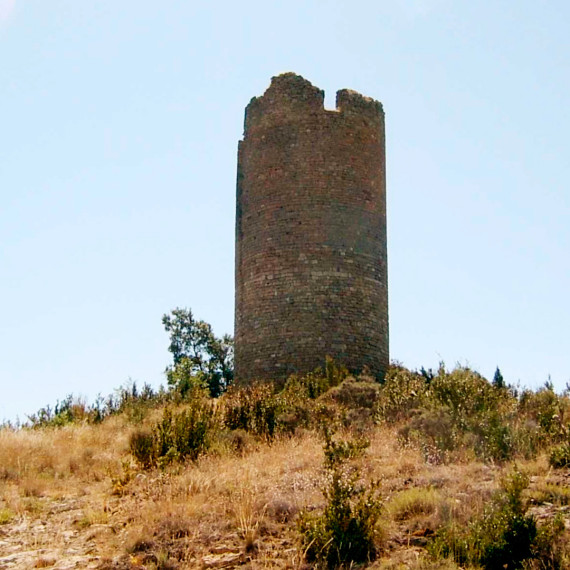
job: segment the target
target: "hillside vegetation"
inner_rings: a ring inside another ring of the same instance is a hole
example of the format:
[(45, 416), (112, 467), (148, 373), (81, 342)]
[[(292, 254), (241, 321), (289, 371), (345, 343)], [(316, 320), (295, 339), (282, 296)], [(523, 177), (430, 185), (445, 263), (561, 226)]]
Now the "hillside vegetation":
[(216, 377), (197, 374), (183, 355), (170, 370), (168, 390), (154, 391), (149, 387), (121, 389), (115, 396), (89, 406), (70, 397), (54, 409), (42, 409), (24, 426), (0, 428), (0, 568), (91, 568), (96, 569), (163, 568), (329, 568), (360, 565), (372, 568), (434, 568), (545, 569), (570, 568), (570, 394), (557, 394), (549, 383), (537, 390), (519, 390), (505, 384), (499, 372), (491, 383), (468, 367), (415, 372), (394, 364), (381, 385), (365, 374), (355, 378), (329, 360), (325, 369), (303, 377), (291, 377), (283, 387), (261, 384), (244, 387), (231, 386), (231, 374), (220, 365)]

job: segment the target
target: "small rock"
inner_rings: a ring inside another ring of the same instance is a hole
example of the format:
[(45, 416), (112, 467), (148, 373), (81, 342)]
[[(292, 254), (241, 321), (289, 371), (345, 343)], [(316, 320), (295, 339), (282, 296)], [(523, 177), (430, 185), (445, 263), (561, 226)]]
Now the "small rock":
[(236, 553), (236, 549), (226, 545), (221, 545), (219, 546), (213, 547), (210, 549), (212, 554), (219, 554), (232, 553)]
[(203, 568), (222, 568), (227, 567), (240, 562), (242, 558), (242, 554), (238, 553), (227, 553), (218, 555), (214, 554), (205, 556), (202, 560)]

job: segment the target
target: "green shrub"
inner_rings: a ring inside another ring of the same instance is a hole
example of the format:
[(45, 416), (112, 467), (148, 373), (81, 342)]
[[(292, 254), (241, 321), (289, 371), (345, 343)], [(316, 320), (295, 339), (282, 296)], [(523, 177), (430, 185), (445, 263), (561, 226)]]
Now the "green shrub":
[(324, 444), (323, 448), (324, 454), (324, 464), (326, 469), (334, 469), (342, 465), (345, 461), (359, 457), (363, 455), (365, 450), (369, 447), (370, 443), (367, 439), (361, 438), (357, 438), (353, 440), (333, 440), (331, 432), (327, 425), (323, 423), (323, 428)]
[(549, 459), (550, 465), (555, 468), (561, 468), (570, 467), (570, 442), (567, 442), (554, 447), (551, 451)]
[(445, 408), (430, 410), (423, 410), (405, 424), (398, 432), (400, 440), (405, 444), (417, 444), (423, 452), (425, 460), (433, 464), (447, 463), (451, 452), (457, 448), (461, 437), (454, 423), (451, 413)]
[(28, 425), (33, 428), (54, 427), (61, 427), (73, 423), (88, 422), (90, 418), (89, 408), (85, 402), (72, 394), (70, 394), (60, 402), (58, 400), (53, 410), (49, 405), (39, 410), (34, 414), (28, 416)]
[(337, 403), (349, 408), (374, 408), (378, 400), (380, 389), (380, 385), (375, 382), (368, 382), (356, 381), (350, 377), (329, 391), (327, 396)]
[(224, 396), (222, 402), (222, 424), (228, 429), (233, 430), (240, 429), (250, 433), (270, 439), (275, 435), (279, 405), (279, 400), (271, 384), (256, 384), (251, 386), (230, 389)]
[(492, 410), (500, 410), (502, 402), (505, 396), (503, 391), (497, 390), (484, 378), (478, 373), (466, 367), (458, 367), (448, 373), (441, 363), (438, 373), (429, 384), (429, 397), (433, 402), (449, 409), (456, 423), (460, 425), (470, 418)]
[(185, 409), (177, 413), (173, 414), (170, 408), (165, 408), (161, 420), (155, 424), (150, 431), (139, 430), (133, 433), (130, 439), (130, 450), (133, 456), (143, 468), (149, 468), (156, 465), (163, 466), (176, 461), (195, 460), (208, 449), (210, 442), (209, 436), (214, 424), (214, 411), (211, 403), (206, 400), (195, 400)]
[(525, 561), (536, 560), (544, 568), (556, 568), (548, 564), (548, 559), (554, 559), (555, 544), (563, 530), (563, 526), (549, 524), (538, 530), (534, 516), (527, 514), (528, 504), (523, 497), (523, 492), (528, 486), (529, 481), (526, 475), (516, 470), (502, 481), (501, 488), (496, 494), (491, 504), (480, 517), (474, 520), (466, 527), (451, 524), (439, 530), (429, 548), (431, 553), (441, 558), (451, 558), (459, 565), (472, 565), (491, 570), (522, 568)]
[(529, 419), (516, 414), (511, 424), (511, 439), (513, 452), (513, 456), (518, 456), (528, 460), (534, 458), (541, 449), (540, 435), (535, 422)]
[(205, 401), (194, 401), (191, 406), (177, 414), (173, 415), (168, 408), (164, 411), (162, 420), (155, 427), (155, 438), (159, 461), (166, 463), (176, 460), (190, 459), (195, 460), (201, 453), (205, 452), (209, 444), (207, 437), (212, 424), (212, 405)]
[(154, 435), (152, 431), (144, 430), (137, 430), (131, 434), (129, 442), (129, 448), (131, 453), (137, 462), (145, 469), (151, 468), (155, 464), (157, 457)]
[(480, 562), (485, 568), (519, 568), (524, 560), (531, 558), (533, 554), (533, 547), (537, 534), (536, 522), (533, 516), (526, 514), (527, 506), (522, 496), (523, 491), (528, 487), (528, 476), (516, 470), (502, 482), (502, 490), (496, 498), (493, 506), (485, 512), (483, 518), (472, 527), (476, 546), (478, 546)]
[(568, 545), (564, 543), (562, 536), (565, 530), (564, 518), (559, 512), (554, 518), (548, 521), (539, 528), (533, 546), (533, 559), (539, 562), (533, 568), (548, 570), (562, 570), (570, 566), (570, 553), (568, 550)]
[(470, 426), (470, 431), (475, 434), (477, 441), (475, 445), (476, 454), (482, 459), (500, 462), (506, 461), (512, 458), (514, 449), (513, 440), (512, 429), (498, 411), (492, 409), (480, 414), (478, 422), (473, 422)]
[(327, 380), (329, 388), (336, 386), (345, 380), (349, 374), (349, 372), (344, 365), (336, 363), (333, 358), (329, 356), (326, 356), (325, 363), (325, 376)]
[(329, 390), (328, 382), (321, 370), (317, 370), (301, 377), (293, 375), (289, 377), (282, 391), (277, 395), (279, 402), (279, 408), (277, 420), (277, 429), (286, 434), (293, 434), (298, 427), (308, 428), (319, 425), (319, 418), (323, 404), (316, 400)]
[(315, 399), (329, 390), (330, 386), (327, 378), (320, 368), (303, 376), (292, 375), (287, 379), (282, 393), (295, 394), (300, 397), (301, 395), (310, 399)]
[(389, 369), (384, 382), (381, 386), (376, 407), (376, 413), (378, 420), (392, 423), (400, 421), (409, 417), (418, 409), (424, 405), (427, 388), (426, 381), (421, 375), (398, 366)]
[(313, 371), (301, 376), (294, 374), (289, 377), (286, 382), (283, 389), (283, 394), (295, 394), (299, 397), (305, 397), (313, 400), (325, 393), (332, 387), (339, 385), (346, 379), (349, 373), (345, 367), (336, 363), (331, 357), (327, 356), (325, 362), (325, 370), (323, 371), (320, 367)]
[(376, 547), (374, 542), (375, 528), (380, 512), (380, 503), (374, 486), (366, 489), (357, 485), (357, 473), (349, 474), (338, 469), (329, 472), (329, 479), (326, 487), (323, 491), (327, 503), (324, 512), (318, 517), (303, 514), (300, 519), (299, 528), (303, 536), (307, 561), (329, 568), (334, 568), (350, 562), (360, 563), (374, 559), (376, 555)]
[(366, 487), (358, 483), (359, 473), (357, 469), (349, 469), (346, 464), (347, 459), (363, 452), (363, 443), (333, 441), (330, 433), (325, 430), (325, 441), (324, 446), (327, 481), (322, 490), (326, 503), (323, 513), (317, 514), (305, 512), (300, 516), (299, 527), (303, 540), (307, 561), (316, 563), (317, 567), (335, 568), (344, 564), (365, 562), (374, 559), (376, 555), (375, 534), (375, 527), (380, 514), (381, 505), (378, 495), (378, 484), (373, 484)]
[(48, 406), (42, 408), (32, 415), (28, 416), (28, 420), (24, 426), (34, 428), (54, 427), (58, 428), (73, 423), (83, 423), (98, 424), (111, 415), (122, 414), (132, 423), (141, 423), (150, 409), (162, 404), (169, 400), (169, 395), (161, 387), (157, 392), (148, 384), (143, 384), (142, 389), (138, 387), (136, 382), (129, 381), (126, 385), (119, 388), (111, 395), (105, 398), (99, 395), (93, 404), (89, 405), (81, 399), (70, 394), (60, 402), (59, 400), (54, 407)]
[(563, 440), (568, 428), (564, 421), (568, 422), (568, 416), (570, 413), (570, 403), (567, 397), (557, 395), (554, 391), (552, 384), (547, 382), (544, 386), (535, 392), (530, 390), (526, 390), (521, 394), (519, 406), (519, 414), (531, 420), (538, 426), (541, 443), (546, 444)]
[(273, 383), (258, 383), (247, 386), (232, 387), (220, 398), (221, 422), (223, 427), (229, 430), (241, 430), (266, 439), (272, 439), (277, 433), (292, 434), (299, 427), (309, 428), (319, 426), (323, 418), (334, 424), (338, 415), (335, 410), (317, 397), (328, 390), (328, 381), (318, 370), (301, 377), (291, 376), (281, 391), (278, 391), (278, 386)]
[(457, 458), (465, 458), (465, 452), (486, 461), (502, 462), (509, 460), (520, 451), (526, 458), (536, 452), (531, 432), (517, 427), (516, 416), (517, 401), (513, 394), (505, 388), (498, 389), (476, 372), (464, 367), (447, 372), (442, 364), (436, 374), (432, 372), (413, 373), (397, 368), (388, 378), (381, 391), (378, 408), (378, 417), (389, 421), (406, 419), (406, 423), (399, 431), (402, 442), (415, 444), (422, 449), (427, 461), (434, 463), (447, 462)]

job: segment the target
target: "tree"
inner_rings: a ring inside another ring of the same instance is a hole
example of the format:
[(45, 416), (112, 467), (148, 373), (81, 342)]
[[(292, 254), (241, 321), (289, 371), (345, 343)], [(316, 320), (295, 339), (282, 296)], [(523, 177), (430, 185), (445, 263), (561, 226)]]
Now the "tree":
[(212, 396), (216, 397), (226, 390), (233, 380), (233, 338), (229, 335), (224, 335), (221, 339), (215, 336), (209, 323), (195, 319), (190, 309), (175, 308), (170, 314), (163, 315), (162, 322), (170, 337), (169, 351), (173, 357), (173, 365), (166, 368), (167, 379), (169, 384), (184, 393), (194, 386), (204, 386), (208, 388)]
[(493, 386), (500, 389), (504, 388), (505, 385), (503, 376), (498, 366), (497, 366), (493, 379)]

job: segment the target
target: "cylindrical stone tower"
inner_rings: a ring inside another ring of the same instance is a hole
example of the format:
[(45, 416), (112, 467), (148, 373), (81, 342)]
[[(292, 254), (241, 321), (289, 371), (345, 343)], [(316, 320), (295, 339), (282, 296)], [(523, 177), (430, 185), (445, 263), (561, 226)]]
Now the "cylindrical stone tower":
[(235, 376), (238, 381), (284, 379), (293, 373), (305, 373), (323, 365), (328, 354), (353, 372), (360, 372), (365, 365), (378, 378), (383, 378), (389, 362), (386, 221), (384, 113), (380, 103), (350, 90), (337, 91), (336, 111), (324, 110), (324, 92), (298, 75), (287, 73), (274, 78), (263, 96), (252, 99), (246, 109), (244, 139), (239, 143), (237, 186), (236, 248)]

